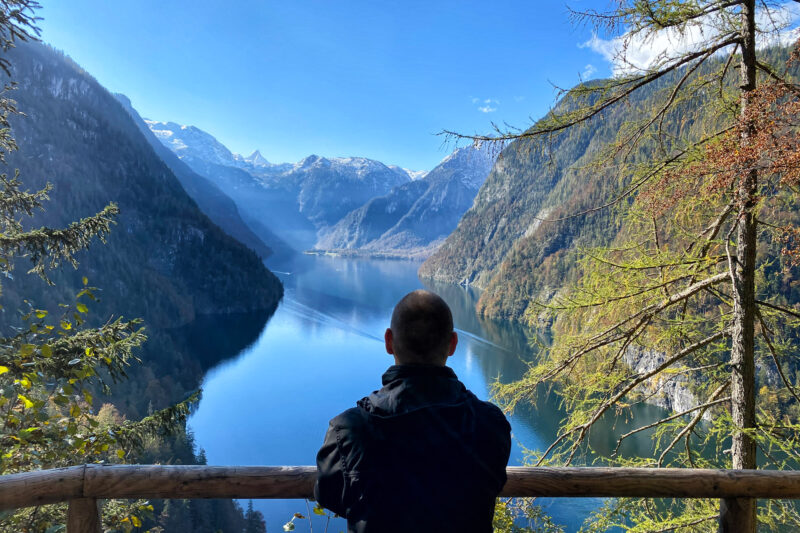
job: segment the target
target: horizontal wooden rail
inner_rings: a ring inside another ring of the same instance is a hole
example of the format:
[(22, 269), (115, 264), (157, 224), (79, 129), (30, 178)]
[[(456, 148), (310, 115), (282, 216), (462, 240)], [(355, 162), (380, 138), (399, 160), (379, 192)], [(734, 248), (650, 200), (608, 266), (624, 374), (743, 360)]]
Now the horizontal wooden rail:
[[(288, 466), (276, 467), (254, 466), (228, 467), (216, 466), (128, 465), (86, 465), (0, 476), (0, 510), (26, 507), (82, 499), (139, 498), (167, 499), (218, 498), (286, 498), (311, 498), (317, 468), (309, 466)], [(520, 497), (538, 496), (557, 497), (639, 497), (800, 499), (800, 471), (668, 469), (571, 467), (567, 468), (508, 467), (508, 481), (500, 495)]]

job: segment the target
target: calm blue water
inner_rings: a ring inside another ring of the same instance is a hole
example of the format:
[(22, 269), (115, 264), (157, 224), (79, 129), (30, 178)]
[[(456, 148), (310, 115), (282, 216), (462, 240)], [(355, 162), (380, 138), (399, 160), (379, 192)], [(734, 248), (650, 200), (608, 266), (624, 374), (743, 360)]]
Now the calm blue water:
[[(460, 342), (449, 363), (463, 382), (479, 397), (487, 399), (490, 384), (497, 378), (507, 381), (520, 377), (532, 356), (525, 330), (519, 325), (479, 319), (474, 312), (474, 295), (460, 287), (446, 285), (426, 286), (417, 277), (418, 262), (303, 256), (290, 265), (271, 265), (285, 284), (285, 298), (254, 343), (240, 352), (238, 356), (212, 369), (204, 379), (203, 398), (189, 422), (199, 446), (204, 448), (209, 465), (313, 465), (330, 418), (381, 386), (380, 376), (394, 361), (384, 351), (382, 337), (395, 303), (405, 294), (418, 288), (429, 288), (441, 294), (452, 308)], [(536, 411), (519, 411), (510, 418), (515, 443), (510, 464), (520, 464), (523, 458), (522, 447), (543, 450), (554, 437), (561, 414), (555, 405)], [(570, 531), (575, 531), (589, 513), (601, 503), (596, 499), (540, 499), (538, 503)], [(303, 500), (261, 500), (253, 503), (266, 516), (268, 532), (282, 531), (282, 526), (296, 512), (307, 513)], [(332, 532), (346, 529), (342, 520), (330, 526)], [(300, 520), (296, 531), (308, 531), (308, 524)], [(314, 526), (315, 531), (324, 531), (324, 520)]]

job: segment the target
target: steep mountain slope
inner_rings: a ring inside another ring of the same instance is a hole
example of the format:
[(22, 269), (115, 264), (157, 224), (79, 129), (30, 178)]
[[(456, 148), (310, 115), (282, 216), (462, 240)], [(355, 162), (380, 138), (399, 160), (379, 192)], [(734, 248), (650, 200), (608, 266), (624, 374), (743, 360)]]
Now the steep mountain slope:
[[(581, 274), (574, 253), (578, 247), (604, 245), (613, 241), (621, 227), (621, 216), (627, 203), (623, 202), (615, 208), (579, 214), (603, 204), (624, 188), (631, 178), (630, 167), (649, 159), (653, 146), (645, 143), (630, 155), (628, 168), (591, 166), (592, 160), (615, 139), (625, 123), (642, 117), (642, 110), (654, 108), (665, 96), (665, 88), (675, 80), (664, 79), (634, 94), (626, 105), (617, 106), (586, 124), (546, 138), (518, 140), (504, 149), (476, 198), (474, 204), (442, 246), (421, 267), (419, 276), (446, 282), (469, 284), (484, 289), (478, 304), (479, 309), (490, 316), (519, 319), (536, 299), (547, 300), (559, 289)], [(666, 117), (664, 125), (669, 133), (697, 138), (715, 128), (700, 100), (691, 105), (681, 104)], [(570, 106), (568, 98), (558, 105)]]
[(126, 110), (107, 91), (68, 58), (44, 46), (32, 44), (20, 46), (9, 54), (19, 88), (13, 95), (26, 117), (12, 117), (12, 128), (20, 149), (8, 157), (9, 168), (19, 168), (26, 187), (33, 189), (52, 182), (51, 201), (36, 222), (57, 227), (97, 211), (111, 201), (118, 203), (121, 212), (105, 246), (98, 245), (80, 257), (80, 270), (62, 269), (54, 274), (55, 289), (45, 289), (41, 281), (21, 274), (11, 283), (4, 284), (4, 303), (12, 310), (23, 295), (41, 305), (70, 301), (83, 275), (102, 290), (102, 301), (92, 309), (95, 319), (104, 320), (112, 313), (143, 317), (150, 327), (170, 327), (187, 323), (199, 315), (274, 309), (283, 292), (280, 282), (263, 265), (257, 255), (214, 225), (185, 191), (173, 173), (155, 153)]
[[(129, 99), (122, 94), (114, 95), (130, 115), (139, 130), (156, 153), (172, 171), (188, 194), (211, 220), (227, 233), (253, 250), (264, 260), (273, 252), (244, 222), (241, 218), (234, 202), (215, 185), (208, 180), (193, 171), (157, 139), (133, 107)], [(253, 159), (257, 161), (260, 155), (253, 154)]]
[(297, 250), (304, 250), (312, 247), (317, 241), (317, 233), (334, 224), (346, 214), (374, 197), (386, 194), (395, 186), (410, 181), (410, 175), (402, 170), (394, 170), (379, 162), (363, 158), (328, 158), (312, 155), (295, 164), (270, 164), (262, 158), (256, 163), (252, 155), (246, 158), (233, 154), (211, 135), (194, 127), (165, 122), (148, 121), (148, 125), (159, 139), (195, 171), (213, 181), (236, 202), (246, 222), (253, 228), (252, 222), (257, 221), (268, 227)]
[(347, 250), (356, 253), (388, 256), (428, 256), (456, 226), (463, 213), (472, 205), (475, 195), (491, 169), (494, 158), (490, 150), (465, 147), (456, 150), (422, 178), (396, 187), (387, 195), (372, 199), (364, 205), (348, 214), (329, 230), (323, 232), (315, 248), (325, 250)]

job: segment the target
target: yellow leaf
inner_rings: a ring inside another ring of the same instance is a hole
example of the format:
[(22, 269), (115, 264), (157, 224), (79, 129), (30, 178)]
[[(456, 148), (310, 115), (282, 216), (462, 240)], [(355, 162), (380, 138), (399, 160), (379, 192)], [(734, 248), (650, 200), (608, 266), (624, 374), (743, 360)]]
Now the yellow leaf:
[(141, 522), (139, 518), (135, 516), (131, 516), (131, 520), (132, 524), (136, 527), (141, 527)]
[(124, 459), (125, 455), (125, 453), (122, 449), (118, 449), (116, 452), (117, 456), (121, 459)]
[(70, 322), (66, 320), (62, 320), (60, 324), (62, 329), (66, 330), (70, 330), (72, 327), (71, 323)]
[(30, 380), (26, 377), (23, 377), (19, 382), (26, 390), (30, 389), (32, 385)]
[(9, 372), (9, 368), (5, 366), (0, 366), (0, 375), (4, 374), (8, 372)]
[(48, 312), (49, 311), (43, 310), (36, 310), (35, 313), (36, 317), (40, 319), (41, 319), (47, 316)]
[(43, 357), (48, 358), (52, 356), (52, 347), (48, 345), (45, 344), (40, 347), (40, 351)]
[(85, 275), (83, 278), (82, 276), (82, 282), (84, 286), (88, 284), (88, 279)]
[(29, 399), (25, 396), (21, 394), (18, 394), (18, 398), (22, 401), (25, 408), (32, 408), (35, 404)]
[(70, 414), (71, 416), (76, 418), (77, 417), (81, 414), (81, 410), (79, 406), (73, 404), (70, 408)]
[(88, 313), (88, 308), (85, 304), (81, 303), (78, 303), (76, 306), (77, 310), (82, 313)]

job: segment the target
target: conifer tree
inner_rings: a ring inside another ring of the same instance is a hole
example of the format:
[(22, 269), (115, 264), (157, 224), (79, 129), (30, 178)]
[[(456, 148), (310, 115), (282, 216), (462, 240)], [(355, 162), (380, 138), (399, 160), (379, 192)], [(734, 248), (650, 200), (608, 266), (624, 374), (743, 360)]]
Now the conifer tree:
[[(536, 401), (540, 384), (556, 384), (568, 414), (554, 443), (538, 457), (539, 464), (570, 464), (580, 452), (590, 453), (592, 426), (604, 417), (629, 413), (632, 407), (675, 380), (685, 380), (697, 400), (695, 406), (650, 424), (640, 423), (618, 437), (617, 449), (602, 460), (622, 465), (757, 468), (757, 447), (772, 468), (796, 468), (800, 460), (794, 444), (798, 436), (798, 393), (791, 378), (798, 369), (798, 320), (796, 282), (798, 132), (797, 107), (800, 89), (792, 80), (796, 62), (781, 70), (771, 59), (781, 52), (755, 46), (783, 30), (782, 3), (750, 0), (617, 0), (609, 12), (573, 12), (574, 19), (616, 36), (618, 72), (610, 81), (583, 83), (566, 94), (563, 103), (543, 120), (524, 132), (499, 130), (485, 136), (450, 135), (483, 143), (536, 137), (544, 150), (548, 140), (571, 128), (595, 127), (608, 109), (626, 104), (635, 92), (652, 90), (655, 82), (667, 87), (658, 93), (659, 104), (653, 109), (636, 109), (616, 139), (595, 161), (600, 177), (618, 176), (620, 186), (613, 198), (595, 209), (616, 210), (623, 230), (609, 247), (581, 251), (582, 279), (539, 308), (555, 318), (553, 343), (521, 381), (496, 390), (511, 408), (518, 401)], [(716, 501), (687, 501), (654, 505), (621, 500), (611, 503), (594, 517), (588, 529), (601, 531), (613, 525), (640, 530), (706, 530), (717, 517)], [(653, 44), (667, 35), (675, 45), (647, 65), (634, 65), (626, 54), (632, 46)], [(765, 503), (758, 517), (763, 526), (800, 522), (793, 506), (773, 501)], [(654, 433), (655, 457), (626, 457), (618, 452), (625, 440), (645, 430)], [(715, 101), (702, 128), (692, 129), (682, 122), (682, 110), (696, 100), (708, 101), (710, 93)], [(756, 362), (765, 373), (774, 368), (772, 388), (756, 391)], [(743, 499), (746, 528), (756, 531), (756, 502)], [(648, 366), (635, 366), (646, 357), (657, 362)]]

